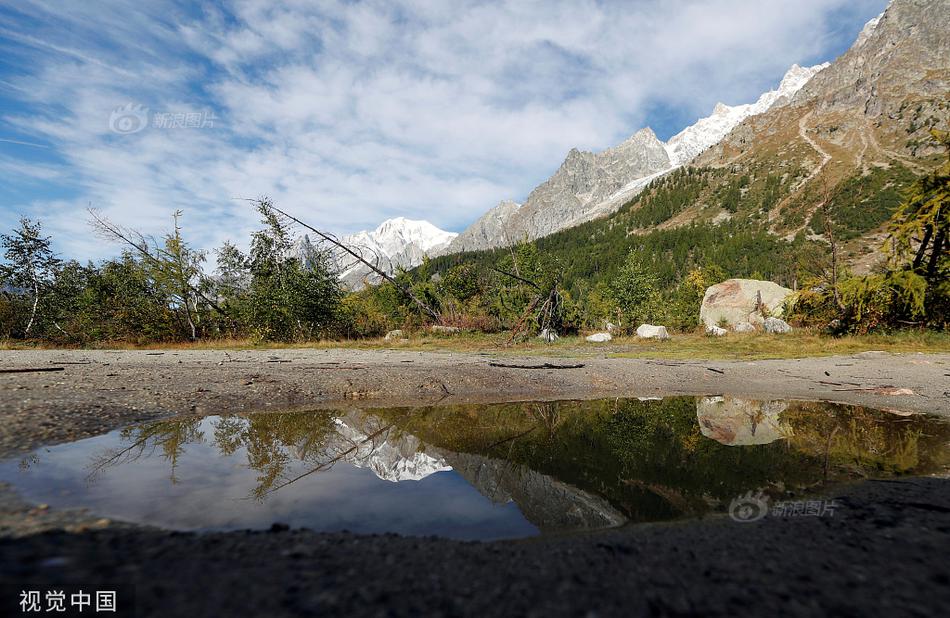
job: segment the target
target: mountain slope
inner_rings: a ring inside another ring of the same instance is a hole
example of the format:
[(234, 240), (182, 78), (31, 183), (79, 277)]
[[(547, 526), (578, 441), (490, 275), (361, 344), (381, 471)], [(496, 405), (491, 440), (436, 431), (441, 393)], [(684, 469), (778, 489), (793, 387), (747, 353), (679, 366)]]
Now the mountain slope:
[(828, 65), (805, 68), (794, 65), (785, 76), (777, 89), (763, 94), (755, 103), (731, 107), (721, 103), (717, 105), (712, 115), (699, 121), (664, 143), (659, 140), (650, 128), (642, 129), (619, 145), (599, 153), (583, 152), (573, 148), (553, 176), (531, 192), (522, 207), (508, 200), (491, 210), (458, 236), (443, 252), (451, 253), (507, 246), (526, 238), (532, 240), (614, 212), (656, 178), (687, 163), (702, 151), (717, 143), (734, 127), (748, 117), (786, 103), (812, 77)]
[[(880, 227), (900, 201), (900, 191), (913, 177), (933, 167), (938, 149), (927, 131), (932, 127), (947, 127), (950, 116), (950, 37), (945, 25), (950, 22), (950, 0), (895, 0), (881, 16), (869, 22), (853, 45), (844, 55), (806, 84), (788, 104), (741, 122), (718, 145), (699, 156), (693, 165), (730, 169), (727, 183), (746, 177), (748, 192), (779, 176), (778, 198), (764, 208), (738, 207), (750, 216), (763, 216), (772, 232), (789, 238), (800, 232), (822, 239), (830, 230), (839, 239), (847, 239), (846, 256), (860, 271), (869, 268), (880, 257), (874, 249), (882, 238)], [(702, 218), (701, 212), (695, 217), (682, 217), (679, 223)]]
[[(538, 239), (541, 254), (557, 259), (564, 269), (563, 282), (575, 299), (584, 299), (599, 285), (609, 282), (631, 250), (636, 251), (658, 276), (663, 289), (671, 289), (695, 267), (721, 266), (726, 277), (766, 278), (793, 288), (817, 256), (827, 255), (830, 232), (841, 247), (840, 257), (861, 274), (881, 259), (882, 226), (902, 201), (902, 189), (940, 162), (939, 150), (927, 132), (931, 126), (947, 128), (950, 117), (950, 40), (944, 24), (950, 23), (950, 0), (895, 0), (879, 20), (872, 20), (850, 50), (818, 74), (793, 97), (739, 123), (722, 141), (698, 156), (688, 165), (654, 180), (615, 213)], [(498, 251), (441, 257), (433, 262), (430, 272), (440, 272), (464, 261), (490, 266), (506, 256)]]

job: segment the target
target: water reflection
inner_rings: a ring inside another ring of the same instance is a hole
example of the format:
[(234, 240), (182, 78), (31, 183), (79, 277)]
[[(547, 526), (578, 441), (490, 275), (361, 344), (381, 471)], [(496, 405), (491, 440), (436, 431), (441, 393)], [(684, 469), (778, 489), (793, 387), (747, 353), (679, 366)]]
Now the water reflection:
[(758, 402), (724, 397), (678, 398), (657, 401), (615, 400), (397, 409), (298, 412), (177, 419), (134, 427), (100, 437), (47, 449), (22, 471), (12, 461), (0, 465), (0, 478), (14, 483), (31, 498), (61, 506), (88, 506), (102, 514), (175, 528), (194, 529), (264, 527), (277, 520), (318, 529), (435, 534), (459, 538), (499, 538), (620, 525), (627, 521), (657, 521), (717, 510), (745, 491), (804, 492), (847, 479), (945, 471), (950, 463), (950, 426), (924, 416), (903, 417), (851, 406), (781, 401)]
[(746, 446), (770, 443), (790, 436), (792, 432), (791, 427), (779, 417), (788, 409), (788, 403), (781, 401), (756, 401), (718, 396), (716, 397), (702, 397), (697, 400), (696, 411), (700, 429), (703, 435), (727, 446)]

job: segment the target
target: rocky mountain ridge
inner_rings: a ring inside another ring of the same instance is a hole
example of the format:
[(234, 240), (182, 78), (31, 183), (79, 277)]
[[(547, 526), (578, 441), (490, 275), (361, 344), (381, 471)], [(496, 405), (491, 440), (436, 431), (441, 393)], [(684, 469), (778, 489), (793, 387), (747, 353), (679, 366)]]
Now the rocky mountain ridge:
[(501, 247), (526, 239), (533, 240), (614, 212), (655, 179), (688, 163), (703, 151), (716, 144), (743, 120), (789, 102), (795, 94), (815, 75), (827, 67), (828, 63), (809, 67), (792, 66), (776, 89), (765, 93), (754, 103), (732, 106), (718, 103), (711, 115), (686, 128), (664, 144), (649, 127), (642, 129), (619, 145), (599, 153), (571, 150), (562, 164), (552, 177), (533, 190), (522, 205), (507, 200), (501, 203), (456, 237), (444, 250), (444, 254)]

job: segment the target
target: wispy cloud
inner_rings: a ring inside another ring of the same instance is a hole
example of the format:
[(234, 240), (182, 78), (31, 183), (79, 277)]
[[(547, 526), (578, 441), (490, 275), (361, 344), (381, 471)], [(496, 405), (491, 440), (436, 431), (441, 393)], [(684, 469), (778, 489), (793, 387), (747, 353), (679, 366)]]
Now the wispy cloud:
[[(171, 211), (183, 208), (194, 239), (207, 248), (228, 237), (240, 240), (255, 224), (255, 214), (234, 197), (272, 196), (288, 209), (337, 232), (355, 231), (396, 215), (425, 218), (444, 228), (459, 229), (503, 198), (521, 198), (556, 168), (569, 148), (603, 149), (653, 121), (661, 137), (676, 132), (684, 123), (709, 112), (717, 101), (744, 103), (775, 84), (790, 64), (820, 62), (842, 51), (867, 19), (882, 10), (886, 0), (806, 0), (764, 3), (751, 0), (605, 2), (329, 1), (316, 3), (245, 0), (195, 8), (187, 3), (121, 1), (53, 4), (28, 0), (0, 10), (0, 180), (11, 189), (0, 209), (0, 224), (10, 223), (19, 212), (48, 220), (62, 251), (97, 258), (113, 250), (85, 239), (84, 210), (91, 203), (119, 222), (155, 233), (167, 227)], [(130, 103), (147, 106), (151, 113), (214, 113), (214, 126), (199, 128), (189, 121), (119, 135), (109, 125), (112, 110)], [(25, 144), (49, 146), (48, 153)]]

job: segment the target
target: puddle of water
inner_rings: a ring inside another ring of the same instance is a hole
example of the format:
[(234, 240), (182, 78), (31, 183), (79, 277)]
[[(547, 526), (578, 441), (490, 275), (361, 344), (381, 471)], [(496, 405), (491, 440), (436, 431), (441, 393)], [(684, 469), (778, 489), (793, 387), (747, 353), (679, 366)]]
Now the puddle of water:
[(733, 497), (758, 489), (776, 496), (799, 495), (850, 479), (939, 472), (950, 467), (950, 424), (925, 416), (902, 416), (850, 406), (784, 401), (759, 402), (719, 397), (675, 397), (658, 400), (622, 399), (400, 409), (268, 413), (168, 420), (132, 427), (90, 439), (43, 449), (24, 459), (0, 463), (0, 480), (12, 483), (27, 498), (57, 507), (85, 507), (105, 517), (186, 530), (266, 528), (276, 521), (321, 531), (387, 532), (483, 540), (602, 528), (633, 522), (669, 520), (724, 509)]

